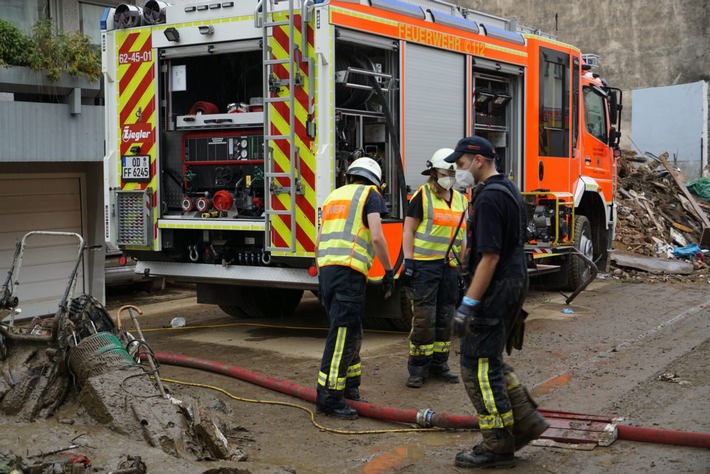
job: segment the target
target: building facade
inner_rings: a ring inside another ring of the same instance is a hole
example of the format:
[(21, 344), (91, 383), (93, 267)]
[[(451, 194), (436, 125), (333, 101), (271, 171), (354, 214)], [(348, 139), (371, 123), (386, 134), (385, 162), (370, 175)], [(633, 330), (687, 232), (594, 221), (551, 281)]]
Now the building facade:
[[(22, 67), (0, 67), (0, 203), (0, 217), (4, 224), (0, 233), (0, 269), (10, 269), (17, 242), (29, 231), (48, 231), (76, 233), (83, 237), (86, 246), (73, 295), (89, 293), (104, 301), (104, 259), (103, 188), (104, 124), (101, 80), (93, 81), (64, 75), (57, 81), (50, 81), (44, 72)], [(27, 239), (26, 251), (19, 265), (19, 276), (16, 294), (20, 298), (21, 318), (54, 313), (65, 292), (78, 257), (78, 239), (71, 237), (34, 235)], [(99, 19), (105, 7), (120, 4), (110, 1), (44, 0), (0, 0), (0, 18), (10, 22), (28, 34), (37, 20), (52, 19), (58, 28), (67, 31), (78, 30), (91, 37), (94, 44), (100, 45)]]

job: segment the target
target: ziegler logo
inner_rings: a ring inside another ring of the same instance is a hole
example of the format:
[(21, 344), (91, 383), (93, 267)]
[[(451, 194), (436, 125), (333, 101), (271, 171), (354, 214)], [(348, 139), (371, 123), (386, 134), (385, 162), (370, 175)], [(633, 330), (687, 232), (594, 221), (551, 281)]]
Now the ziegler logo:
[(133, 125), (128, 125), (124, 126), (122, 133), (122, 142), (126, 143), (131, 142), (144, 142), (150, 140), (152, 135), (150, 125), (145, 125), (135, 124)]

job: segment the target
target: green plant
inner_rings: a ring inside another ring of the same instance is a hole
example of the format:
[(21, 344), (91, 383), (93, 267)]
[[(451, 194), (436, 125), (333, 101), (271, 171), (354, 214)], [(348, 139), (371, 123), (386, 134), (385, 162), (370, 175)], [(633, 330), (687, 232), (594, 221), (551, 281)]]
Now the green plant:
[(30, 36), (26, 36), (16, 27), (5, 20), (0, 19), (0, 65), (17, 66), (26, 66), (36, 70), (44, 70), (51, 81), (57, 81), (64, 72), (75, 77), (84, 77), (92, 81), (97, 80), (101, 75), (101, 58), (99, 48), (91, 44), (89, 38), (77, 31), (69, 34), (63, 32), (55, 33), (54, 23), (50, 20), (40, 20), (36, 22)]
[(15, 66), (20, 66), (24, 65), (24, 54), (27, 50), (27, 40), (21, 31), (11, 23), (0, 18), (0, 65)]
[(53, 23), (49, 20), (39, 20), (34, 24), (32, 35), (27, 39), (28, 43), (26, 58), (26, 66), (36, 70), (45, 70), (49, 79), (56, 82), (64, 71), (73, 77), (84, 77), (90, 80), (97, 80), (101, 75), (101, 60), (99, 48), (91, 44), (88, 37), (77, 32), (67, 34), (61, 31), (56, 33)]

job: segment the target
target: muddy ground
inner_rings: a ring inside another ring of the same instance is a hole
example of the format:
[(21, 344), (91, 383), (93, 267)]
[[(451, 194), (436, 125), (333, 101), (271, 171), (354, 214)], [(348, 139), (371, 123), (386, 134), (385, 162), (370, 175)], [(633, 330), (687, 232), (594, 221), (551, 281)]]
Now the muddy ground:
[[(596, 281), (568, 306), (560, 293), (532, 291), (525, 306), (530, 313), (524, 350), (508, 359), (544, 409), (618, 417), (622, 425), (710, 433), (710, 283), (625, 283), (610, 279)], [(355, 421), (342, 421), (314, 414), (314, 404), (221, 375), (163, 364), (160, 377), (204, 385), (199, 387), (164, 382), (175, 398), (195, 396), (216, 416), (230, 442), (248, 456), (247, 461), (185, 461), (97, 426), (86, 424), (77, 403), (66, 403), (52, 419), (26, 424), (7, 417), (0, 420), (0, 446), (24, 457), (76, 445), (70, 452), (88, 456), (95, 472), (110, 472), (129, 456), (140, 456), (150, 472), (213, 473), (385, 473), (466, 472), (452, 463), (456, 453), (477, 443), (480, 435), (471, 431), (400, 431), (411, 427), (361, 417)], [(152, 294), (123, 292), (110, 296), (107, 306), (112, 316), (120, 305), (137, 304), (145, 314), (140, 317), (146, 338), (155, 351), (199, 357), (239, 366), (314, 389), (325, 336), (326, 318), (314, 297), (305, 297), (294, 317), (282, 320), (237, 320), (208, 305), (197, 305), (189, 287), (169, 286)], [(652, 473), (710, 473), (710, 450), (617, 439), (611, 446), (588, 450), (530, 445), (517, 453), (517, 471), (528, 473), (625, 473), (646, 471)], [(429, 381), (419, 390), (406, 388), (407, 335), (399, 332), (367, 331), (363, 344), (363, 397), (379, 405), (405, 409), (433, 408), (434, 412), (464, 415), (474, 414), (462, 386)], [(165, 329), (176, 316), (186, 318), (187, 328)], [(455, 341), (450, 365), (458, 372), (458, 346)]]

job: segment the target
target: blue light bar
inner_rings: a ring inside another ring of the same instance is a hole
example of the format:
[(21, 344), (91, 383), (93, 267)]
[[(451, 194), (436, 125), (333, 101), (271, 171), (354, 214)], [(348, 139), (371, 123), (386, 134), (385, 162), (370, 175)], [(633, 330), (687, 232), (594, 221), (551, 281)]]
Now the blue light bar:
[(479, 33), (479, 27), (475, 21), (469, 20), (433, 10), (429, 10), (435, 23), (457, 28), (475, 33)]
[(104, 30), (103, 31), (107, 30), (107, 23), (111, 8), (107, 7), (106, 7), (103, 12), (101, 17), (100, 24), (100, 30)]
[(425, 19), (425, 14), (421, 7), (396, 0), (370, 0), (372, 6), (378, 8), (389, 11), (402, 14), (420, 19)]
[(525, 43), (525, 39), (521, 34), (514, 32), (509, 31), (498, 27), (481, 24), (485, 31), (487, 36), (498, 39), (511, 42), (522, 45), (526, 44)]

